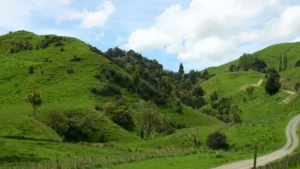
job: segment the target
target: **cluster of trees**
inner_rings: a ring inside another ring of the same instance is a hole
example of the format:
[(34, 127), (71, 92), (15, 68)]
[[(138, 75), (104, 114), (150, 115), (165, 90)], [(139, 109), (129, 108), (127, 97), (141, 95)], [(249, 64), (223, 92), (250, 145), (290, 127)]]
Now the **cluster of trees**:
[[(38, 50), (41, 48), (44, 49), (48, 47), (52, 44), (54, 44), (55, 47), (61, 47), (60, 51), (62, 52), (64, 51), (63, 47), (64, 45), (62, 41), (63, 41), (63, 37), (59, 36), (55, 36), (51, 37), (47, 35), (40, 43), (36, 45), (35, 49)], [(14, 46), (10, 49), (10, 53), (17, 53), (23, 51), (29, 50), (33, 50), (33, 46), (30, 42), (26, 41), (25, 43), (21, 42), (19, 42), (15, 43), (14, 41), (10, 44)], [(30, 38), (31, 40), (31, 37)]]
[(102, 129), (103, 118), (100, 114), (96, 113), (79, 114), (77, 113), (67, 113), (67, 114), (57, 111), (50, 111), (44, 121), (44, 123), (51, 127), (52, 129), (56, 131), (56, 133), (63, 137), (65, 141), (80, 142), (82, 141), (87, 142), (104, 142), (108, 141), (103, 128)]
[(238, 71), (242, 70), (243, 71), (248, 71), (250, 69), (260, 72), (264, 72), (267, 66), (264, 60), (260, 59), (257, 57), (251, 54), (243, 54), (239, 59), (238, 61), (238, 65), (231, 65), (229, 69), (230, 72)]
[[(151, 100), (158, 105), (163, 105), (167, 103), (168, 99), (173, 99), (171, 100), (179, 99), (183, 103), (194, 108), (199, 108), (206, 103), (204, 99), (203, 100), (203, 95), (195, 95), (193, 92), (195, 84), (200, 83), (214, 76), (210, 75), (206, 70), (203, 72), (191, 70), (189, 73), (185, 73), (184, 68), (182, 64), (180, 64), (178, 72), (167, 71), (162, 68), (164, 67), (155, 60), (150, 60), (144, 57), (140, 54), (132, 50), (126, 51), (122, 50), (117, 47), (108, 49), (106, 52), (103, 52), (94, 47), (90, 46), (90, 50), (96, 53), (104, 56), (120, 67), (128, 73), (132, 75), (132, 79), (126, 78), (129, 80), (123, 80), (122, 83), (118, 83), (112, 82), (111, 77), (119, 76), (115, 69), (112, 65), (106, 65), (104, 69), (94, 76), (101, 79), (103, 74), (111, 83), (119, 85), (126, 88), (130, 91), (140, 95), (141, 98), (145, 100)], [(110, 68), (106, 68), (110, 66)], [(127, 86), (123, 85), (127, 84)]]
[(31, 44), (27, 41), (26, 40), (25, 44), (22, 42), (15, 43), (13, 42), (10, 44), (15, 45), (15, 46), (10, 49), (10, 53), (17, 53), (22, 51), (31, 50), (33, 49), (32, 44)]
[(135, 127), (135, 123), (133, 119), (132, 112), (124, 99), (120, 99), (115, 102), (117, 103), (110, 102), (106, 102), (103, 107), (104, 112), (112, 119), (112, 121), (125, 129), (129, 131), (134, 131)]
[(64, 40), (63, 37), (59, 36), (52, 36), (52, 37), (47, 35), (46, 37), (45, 35), (45, 39), (44, 39), (40, 42), (41, 43), (36, 45), (36, 50), (39, 50), (40, 48), (44, 49), (49, 47), (52, 44), (54, 44), (55, 47), (59, 47), (64, 46), (63, 42), (62, 41)]
[(214, 91), (210, 96), (210, 100), (211, 108), (213, 109), (205, 108), (207, 109), (202, 109), (202, 112), (209, 115), (217, 118), (221, 120), (226, 123), (232, 122), (235, 123), (241, 123), (242, 121), (241, 117), (240, 116), (242, 112), (242, 110), (236, 105), (232, 105), (232, 98), (224, 97), (223, 97), (219, 99), (217, 92)]
[(286, 53), (285, 51), (284, 56), (283, 58), (282, 53), (279, 57), (279, 72), (286, 70), (288, 65), (287, 54), (286, 55), (287, 51)]

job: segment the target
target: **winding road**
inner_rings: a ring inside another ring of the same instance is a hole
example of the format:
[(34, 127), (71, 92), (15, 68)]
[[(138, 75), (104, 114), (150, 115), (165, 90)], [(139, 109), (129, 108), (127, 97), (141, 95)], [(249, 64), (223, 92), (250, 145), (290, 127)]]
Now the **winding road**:
[[(285, 131), (287, 139), (285, 146), (281, 148), (281, 149), (264, 156), (257, 158), (257, 166), (262, 166), (290, 154), (296, 149), (299, 143), (299, 141), (298, 137), (296, 133), (297, 126), (300, 121), (300, 115), (298, 115), (292, 119), (288, 124)], [(249, 159), (251, 160), (245, 160), (229, 164), (214, 168), (212, 169), (251, 169), (253, 166), (253, 159)]]

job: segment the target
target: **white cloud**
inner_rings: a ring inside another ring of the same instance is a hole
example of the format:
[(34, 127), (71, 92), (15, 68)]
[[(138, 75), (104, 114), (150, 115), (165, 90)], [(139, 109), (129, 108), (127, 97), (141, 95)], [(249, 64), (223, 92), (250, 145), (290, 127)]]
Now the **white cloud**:
[(289, 42), (300, 42), (300, 37), (298, 37), (296, 38)]
[[(238, 48), (244, 43), (250, 43), (260, 41), (266, 41), (279, 40), (299, 31), (300, 29), (300, 6), (293, 6), (287, 7), (282, 4), (281, 0), (266, 0), (264, 1), (258, 0), (192, 0), (188, 8), (184, 8), (180, 5), (174, 5), (166, 9), (161, 15), (157, 16), (154, 24), (147, 29), (137, 29), (131, 33), (126, 44), (122, 47), (126, 49), (133, 49), (138, 51), (142, 51), (156, 49), (161, 49), (168, 53), (176, 54), (181, 61), (188, 63), (195, 61), (201, 61), (209, 64), (218, 63), (222, 60), (234, 59), (240, 54)], [(264, 12), (279, 12), (279, 16), (273, 15), (268, 18), (264, 18)]]
[(95, 12), (91, 12), (86, 9), (83, 9), (83, 11), (74, 11), (67, 13), (63, 15), (58, 18), (58, 22), (61, 22), (67, 20), (81, 20), (81, 28), (90, 28), (103, 27), (107, 21), (110, 15), (114, 13), (115, 11), (115, 6), (109, 1), (104, 1), (104, 2), (97, 6), (96, 10)]
[(104, 38), (104, 32), (102, 31), (96, 35), (96, 40), (98, 41)]
[(71, 2), (72, 4), (72, 0), (57, 0), (59, 4), (66, 5), (70, 4)]

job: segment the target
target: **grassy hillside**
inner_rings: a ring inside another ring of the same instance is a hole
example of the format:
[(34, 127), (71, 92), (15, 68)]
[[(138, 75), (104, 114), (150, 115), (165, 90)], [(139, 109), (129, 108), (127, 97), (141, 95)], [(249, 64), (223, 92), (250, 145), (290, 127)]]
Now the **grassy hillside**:
[[(94, 87), (100, 88), (109, 82), (105, 79), (99, 80), (93, 77), (98, 72), (100, 67), (105, 65), (131, 77), (128, 73), (103, 56), (91, 51), (89, 45), (75, 38), (62, 37), (63, 46), (55, 46), (54, 42), (44, 49), (40, 47), (47, 39), (57, 38), (55, 35), (39, 36), (30, 32), (20, 31), (0, 36), (0, 90), (1, 94), (0, 101), (0, 134), (1, 144), (0, 163), (52, 160), (61, 157), (66, 158), (70, 157), (104, 155), (112, 154), (127, 153), (127, 149), (123, 151), (123, 147), (128, 148), (136, 148), (140, 151), (147, 151), (161, 145), (160, 140), (165, 140), (163, 146), (186, 147), (192, 145), (188, 143), (180, 144), (174, 138), (180, 136), (181, 131), (176, 132), (174, 136), (173, 135), (166, 137), (162, 135), (158, 135), (152, 142), (143, 140), (137, 136), (136, 132), (129, 132), (113, 122), (101, 111), (94, 110), (96, 105), (103, 106), (104, 103), (110, 101), (114, 102), (116, 97), (106, 97), (93, 94), (90, 89)], [(109, 142), (99, 146), (87, 146), (80, 144), (61, 143), (62, 139), (55, 132), (40, 121), (43, 121), (48, 113), (53, 110), (74, 114), (98, 113), (101, 117), (101, 131)], [(184, 106), (182, 115), (176, 112), (176, 105), (174, 101), (170, 100), (167, 105), (158, 107), (158, 111), (166, 117), (177, 123), (183, 123), (188, 127), (193, 127), (200, 126), (200, 131), (209, 129), (212, 133), (222, 122), (216, 119)], [(127, 102), (137, 118), (140, 108), (139, 103), (140, 97), (124, 88), (121, 88), (122, 96)], [(33, 110), (30, 104), (26, 100), (26, 95), (33, 91), (40, 93), (44, 103), (37, 109), (38, 121), (34, 120), (32, 114)], [(30, 49), (17, 52), (16, 51), (20, 42), (26, 45), (30, 44)], [(79, 61), (71, 61), (75, 55), (82, 60)], [(29, 73), (29, 67), (33, 66), (34, 73)], [(67, 73), (71, 68), (74, 73)], [(14, 145), (21, 148), (15, 150)]]
[[(266, 63), (268, 67), (274, 67), (277, 71), (279, 67), (279, 59), (280, 55), (284, 56), (286, 53), (288, 62), (287, 69), (291, 69), (294, 68), (297, 61), (300, 60), (300, 42), (296, 42), (294, 43), (285, 43), (273, 45), (261, 50), (254, 53), (253, 54), (259, 58), (264, 60)], [(228, 70), (231, 64), (238, 64), (238, 59), (220, 66), (214, 67), (209, 68), (207, 69), (209, 73), (217, 74), (225, 72), (228, 72)]]

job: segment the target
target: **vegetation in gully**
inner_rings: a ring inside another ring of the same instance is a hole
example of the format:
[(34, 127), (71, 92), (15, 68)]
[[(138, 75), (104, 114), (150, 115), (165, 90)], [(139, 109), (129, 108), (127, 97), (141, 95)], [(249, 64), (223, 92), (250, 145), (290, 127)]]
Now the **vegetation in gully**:
[(0, 36), (0, 163), (0, 168), (7, 168), (11, 166), (27, 166), (43, 168), (133, 168), (156, 168), (159, 164), (160, 168), (210, 168), (252, 157), (254, 146), (258, 147), (260, 156), (281, 148), (286, 143), (285, 128), (289, 121), (297, 114), (299, 109), (300, 73), (299, 43), (278, 44), (251, 54), (243, 54), (239, 59), (217, 67), (208, 68), (202, 71), (186, 71), (183, 64), (178, 65), (178, 72), (165, 70), (162, 65), (155, 60), (151, 60), (132, 50), (124, 51), (117, 47), (102, 51), (75, 38), (52, 35), (39, 36), (28, 31), (18, 31)]

